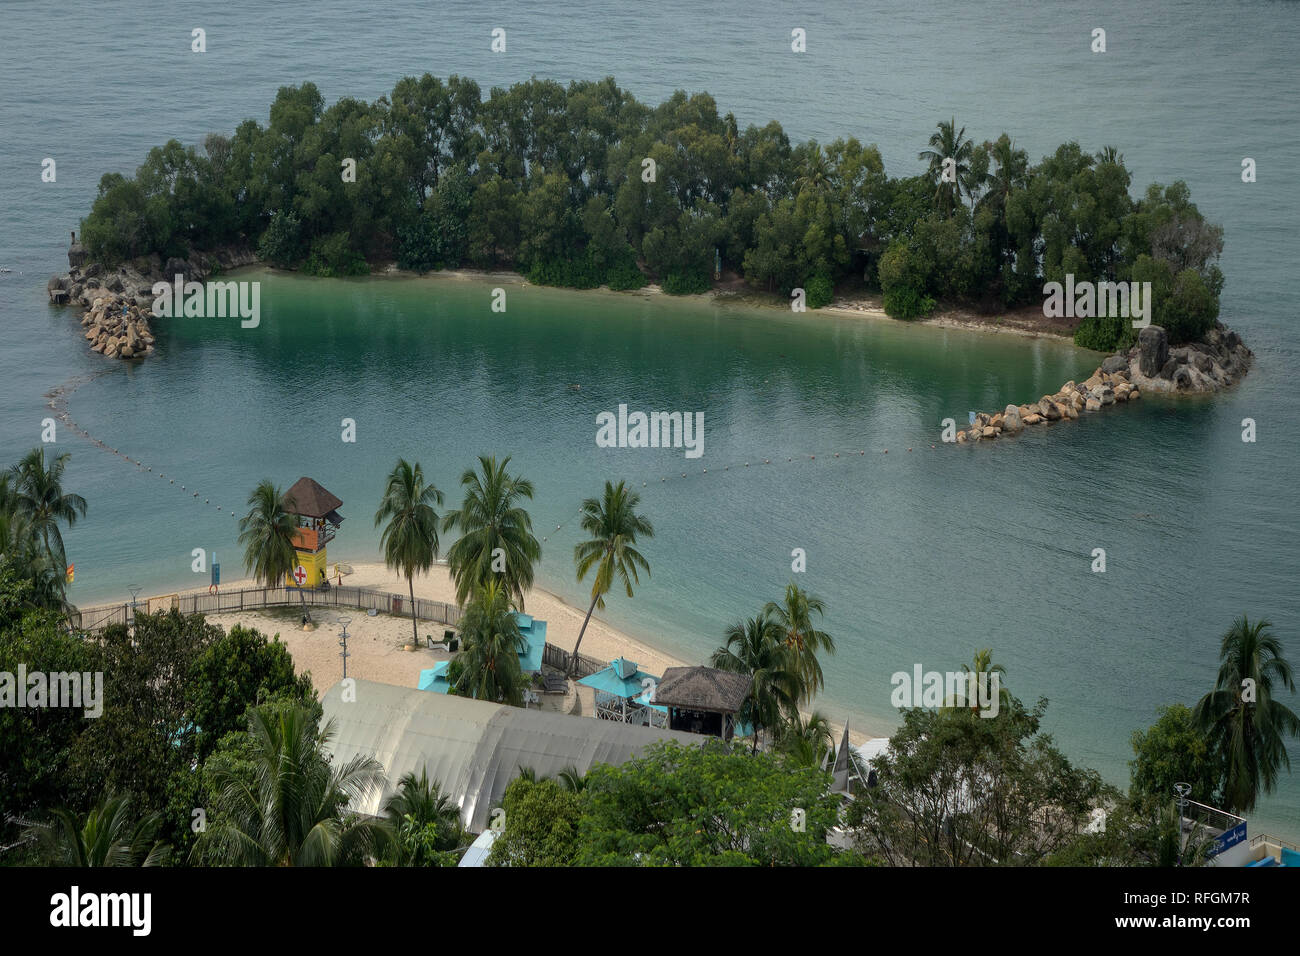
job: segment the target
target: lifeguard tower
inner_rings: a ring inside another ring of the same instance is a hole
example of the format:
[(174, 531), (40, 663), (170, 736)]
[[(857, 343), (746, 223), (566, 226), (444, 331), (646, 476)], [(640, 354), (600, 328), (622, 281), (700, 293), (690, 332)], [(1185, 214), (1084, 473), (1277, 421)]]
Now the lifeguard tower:
[(343, 519), (337, 511), (343, 502), (310, 477), (303, 476), (284, 494), (283, 503), (286, 511), (298, 518), (298, 526), (294, 533), (293, 540), (297, 561), (286, 577), (286, 587), (315, 589), (327, 580), (327, 543), (332, 540)]

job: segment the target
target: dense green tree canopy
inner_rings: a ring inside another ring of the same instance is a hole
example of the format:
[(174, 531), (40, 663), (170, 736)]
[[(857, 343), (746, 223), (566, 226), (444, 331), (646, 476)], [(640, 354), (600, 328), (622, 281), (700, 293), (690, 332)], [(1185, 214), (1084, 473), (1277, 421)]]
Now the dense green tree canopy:
[[(991, 309), (1041, 302), (1042, 284), (1072, 272), (1078, 280), (1162, 279), (1133, 273), (1143, 255), (1168, 271), (1167, 287), (1155, 308), (1176, 341), (1199, 336), (1218, 313), (1222, 229), (1205, 222), (1182, 183), (1151, 186), (1139, 201), (1130, 196), (1131, 177), (1113, 146), (1092, 155), (1071, 141), (1034, 166), (1007, 134), (979, 144), (954, 117), (940, 122), (920, 153), (921, 174), (890, 179), (876, 147), (852, 137), (792, 144), (778, 121), (743, 129), (707, 94), (678, 91), (654, 108), (639, 102), (611, 79), (561, 83), (536, 78), (485, 92), (470, 78), (424, 76), (399, 79), (391, 94), (369, 103), (346, 97), (328, 106), (314, 83), (280, 88), (265, 125), (246, 119), (231, 136), (209, 135), (200, 148), (171, 141), (151, 151), (133, 177), (107, 174), (81, 232), (93, 258), (108, 263), (154, 254), (165, 257), (232, 243), (258, 248), (266, 261), (323, 275), (363, 274), (369, 261), (395, 260), (405, 269), (512, 266), (537, 283), (628, 289), (656, 276), (669, 293), (706, 291), (717, 259), (757, 288), (782, 293), (801, 286), (814, 307), (829, 302), (836, 282), (852, 276), (883, 292), (887, 311), (904, 318), (923, 313), (939, 299)], [(1125, 335), (1092, 322), (1081, 333), (1086, 344), (1111, 348)]]

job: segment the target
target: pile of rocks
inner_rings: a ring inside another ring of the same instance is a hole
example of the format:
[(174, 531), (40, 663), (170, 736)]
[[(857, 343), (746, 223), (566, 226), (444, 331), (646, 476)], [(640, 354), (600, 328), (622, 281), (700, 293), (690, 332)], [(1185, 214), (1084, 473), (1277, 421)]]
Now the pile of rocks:
[(1124, 371), (1108, 372), (1099, 368), (1081, 385), (1069, 380), (1056, 394), (1043, 396), (1037, 403), (1022, 405), (1008, 404), (1002, 413), (993, 414), (977, 413), (973, 426), (956, 434), (957, 442), (978, 441), (1016, 433), (1027, 427), (1060, 421), (1077, 419), (1081, 413), (1093, 412), (1115, 404), (1140, 399), (1140, 390), (1131, 383)]
[(50, 302), (62, 305), (79, 305), (90, 310), (83, 314), (82, 323), (93, 349), (109, 357), (137, 358), (153, 353), (154, 338), (149, 322), (154, 301), (153, 286), (158, 281), (172, 282), (178, 274), (186, 280), (202, 281), (214, 273), (257, 263), (257, 257), (249, 250), (229, 248), (212, 253), (195, 253), (187, 259), (170, 258), (165, 261), (157, 255), (139, 258), (109, 271), (97, 263), (87, 261), (88, 255), (74, 235), (68, 254), (70, 270), (68, 274), (52, 276), (47, 285)]
[(1066, 382), (1056, 394), (1043, 396), (1036, 404), (1009, 405), (998, 414), (978, 413), (972, 426), (955, 434), (958, 443), (985, 440), (1019, 432), (1027, 427), (1078, 418), (1080, 414), (1099, 411), (1103, 408), (1140, 399), (1143, 391), (1206, 393), (1236, 384), (1249, 368), (1253, 355), (1235, 332), (1217, 323), (1203, 341), (1170, 350), (1166, 330), (1152, 325), (1140, 331), (1138, 344), (1128, 351), (1109, 356), (1084, 383)]
[(92, 350), (111, 358), (133, 359), (145, 357), (153, 353), (155, 340), (148, 322), (149, 311), (138, 305), (132, 305), (120, 296), (110, 294), (93, 299), (91, 310), (84, 315), (81, 325), (86, 328), (85, 337), (92, 345)]

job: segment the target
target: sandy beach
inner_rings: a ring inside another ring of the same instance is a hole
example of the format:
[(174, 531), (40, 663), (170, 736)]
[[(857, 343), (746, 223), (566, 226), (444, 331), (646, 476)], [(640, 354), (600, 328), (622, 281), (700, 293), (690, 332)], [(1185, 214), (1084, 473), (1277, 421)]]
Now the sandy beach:
[[(277, 633), (292, 655), (298, 672), (310, 671), (317, 691), (322, 692), (342, 677), (342, 662), (339, 656), (340, 617), (349, 617), (348, 674), (352, 677), (411, 687), (416, 686), (420, 671), (447, 657), (445, 652), (428, 650), (423, 639), (427, 633), (436, 641), (442, 638), (442, 625), (419, 622), (420, 649), (412, 653), (402, 649), (412, 638), (411, 618), (382, 614), (372, 617), (357, 609), (317, 607), (311, 611), (316, 630), (302, 631), (297, 608), (208, 615), (212, 622), (227, 627), (237, 623), (256, 628), (270, 635)], [(623, 655), (651, 673), (662, 674), (665, 669), (687, 663), (655, 650), (600, 621), (594, 614), (582, 641), (581, 653), (607, 661)], [(528, 614), (547, 622), (547, 642), (568, 651), (574, 648), (585, 614), (549, 592), (535, 588), (525, 596), (525, 607)], [(408, 594), (407, 580), (379, 563), (352, 564), (353, 573), (343, 576), (343, 585)], [(446, 566), (440, 565), (414, 581), (415, 596), (455, 604), (455, 590)], [(227, 590), (255, 586), (252, 581), (238, 581), (222, 585)]]
[[(411, 618), (382, 614), (371, 617), (360, 609), (319, 606), (310, 609), (315, 629), (306, 632), (300, 625), (300, 611), (293, 606), (207, 615), (209, 621), (227, 628), (239, 623), (278, 638), (291, 653), (297, 673), (309, 672), (318, 695), (337, 683), (343, 674), (340, 643), (343, 616), (349, 618), (347, 676), (407, 687), (417, 687), (420, 671), (448, 658), (446, 650), (428, 648), (424, 639), (429, 634), (436, 642), (442, 639), (443, 625), (419, 621), (419, 643), (415, 652), (403, 649), (412, 639)], [(582, 641), (582, 654), (608, 661), (623, 656), (650, 673), (662, 675), (667, 668), (703, 662), (683, 661), (655, 649), (599, 620), (599, 612), (592, 617)], [(547, 622), (547, 643), (569, 651), (574, 648), (585, 613), (547, 591), (535, 587), (525, 595), (526, 613)], [(352, 573), (343, 575), (343, 585), (408, 594), (407, 581), (378, 562), (351, 564)], [(429, 573), (414, 579), (415, 596), (455, 604), (455, 589), (446, 565), (438, 565)], [(257, 586), (250, 578), (222, 584), (224, 591)], [(850, 730), (850, 739), (857, 745), (873, 736)], [(585, 701), (583, 713), (589, 713), (590, 701)], [(843, 727), (833, 727), (838, 736)]]

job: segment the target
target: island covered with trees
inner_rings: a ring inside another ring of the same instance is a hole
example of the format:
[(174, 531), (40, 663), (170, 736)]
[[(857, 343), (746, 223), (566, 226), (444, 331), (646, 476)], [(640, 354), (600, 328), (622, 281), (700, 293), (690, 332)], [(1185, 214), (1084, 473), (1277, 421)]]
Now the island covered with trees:
[[(677, 92), (655, 107), (643, 104), (609, 78), (562, 84), (539, 78), (484, 93), (472, 78), (405, 77), (374, 103), (344, 97), (329, 107), (313, 82), (279, 89), (265, 126), (248, 118), (229, 136), (211, 133), (198, 148), (173, 140), (151, 150), (133, 177), (107, 173), (81, 229), (86, 258), (106, 269), (132, 262), (143, 275), (162, 274), (162, 263), (221, 248), (245, 248), (272, 265), (324, 276), (365, 275), (376, 262), (420, 272), (450, 268), (515, 269), (536, 284), (630, 291), (655, 279), (668, 294), (705, 293), (721, 271), (735, 272), (753, 289), (786, 295), (801, 287), (811, 308), (825, 307), (843, 282), (880, 294), (885, 312), (903, 320), (927, 315), (942, 303), (989, 314), (1043, 303), (1045, 282), (1151, 282), (1151, 322), (1165, 329), (1171, 344), (1198, 342), (1215, 326), (1224, 279), (1217, 263), (1223, 247), (1222, 228), (1204, 220), (1184, 183), (1152, 184), (1135, 200), (1123, 156), (1112, 146), (1092, 154), (1070, 141), (1034, 165), (1008, 134), (979, 143), (953, 118), (943, 120), (918, 153), (919, 173), (888, 177), (879, 150), (852, 137), (793, 143), (777, 121), (743, 128), (706, 93)], [(1075, 331), (1076, 344), (1106, 352), (1133, 347), (1137, 332), (1125, 316), (1085, 317)]]

